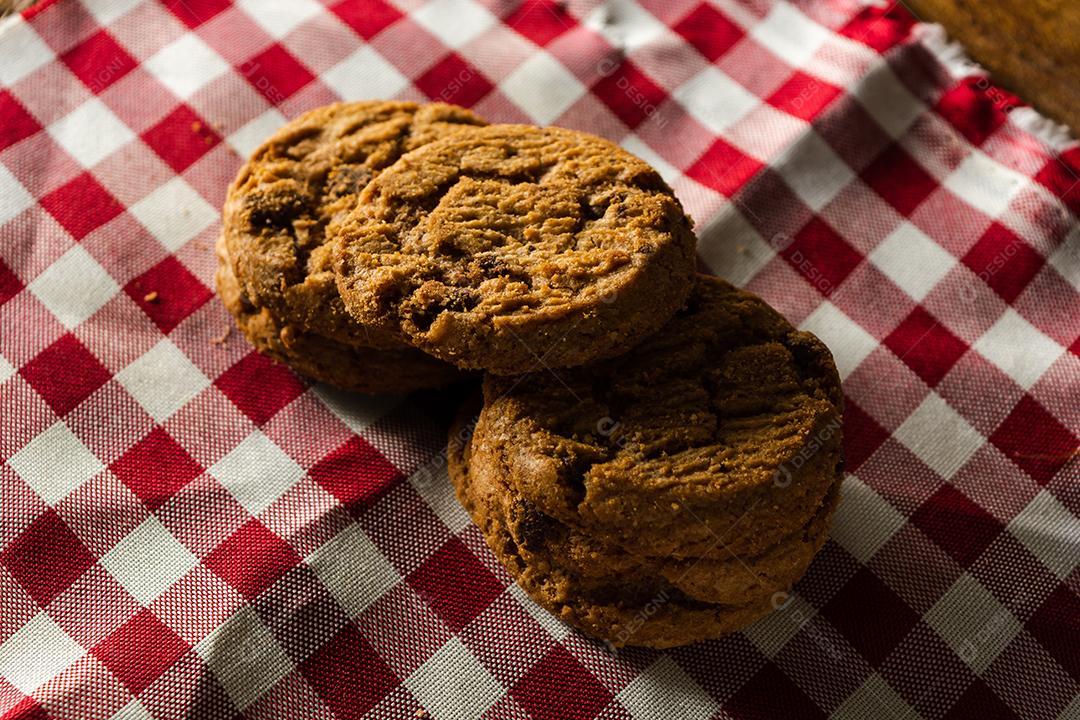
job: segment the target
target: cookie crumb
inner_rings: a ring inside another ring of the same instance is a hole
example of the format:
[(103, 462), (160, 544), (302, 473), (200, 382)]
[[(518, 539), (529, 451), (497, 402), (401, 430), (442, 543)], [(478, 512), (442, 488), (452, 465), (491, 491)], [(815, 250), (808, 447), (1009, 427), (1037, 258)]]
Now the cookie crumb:
[(223, 332), (220, 335), (210, 338), (209, 343), (215, 345), (222, 345), (226, 343), (232, 332), (232, 326), (226, 325)]
[(144, 301), (150, 303), (154, 303), (158, 302), (159, 298), (159, 293), (156, 291), (152, 291), (144, 295)]
[(414, 713), (414, 717), (419, 718), (425, 718), (429, 717), (428, 712), (424, 709), (419, 709)]
[(203, 126), (201, 122), (196, 120), (191, 123), (191, 130), (197, 133), (201, 131)]

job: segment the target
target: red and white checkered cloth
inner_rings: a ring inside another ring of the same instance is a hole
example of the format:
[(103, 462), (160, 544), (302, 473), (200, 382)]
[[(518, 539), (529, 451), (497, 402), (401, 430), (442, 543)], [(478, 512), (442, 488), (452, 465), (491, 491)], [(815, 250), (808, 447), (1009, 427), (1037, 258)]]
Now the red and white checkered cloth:
[[(1080, 187), (1080, 151), (1039, 126), (1039, 117), (1002, 92), (902, 8), (873, 8), (852, 0), (752, 1), (360, 0), (56, 0), (0, 25), (0, 718), (410, 718), (422, 708), (433, 718), (1080, 718)], [(447, 397), (364, 399), (309, 385), (256, 353), (235, 333), (219, 342), (230, 321), (211, 291), (219, 205), (242, 158), (288, 117), (337, 98), (438, 98), (472, 107), (491, 120), (553, 123), (603, 134), (658, 166), (696, 220), (707, 266), (761, 295), (832, 348), (845, 381), (847, 477), (832, 539), (786, 604), (742, 634), (669, 652), (608, 651), (542, 613), (511, 583), (450, 493), (443, 463)]]

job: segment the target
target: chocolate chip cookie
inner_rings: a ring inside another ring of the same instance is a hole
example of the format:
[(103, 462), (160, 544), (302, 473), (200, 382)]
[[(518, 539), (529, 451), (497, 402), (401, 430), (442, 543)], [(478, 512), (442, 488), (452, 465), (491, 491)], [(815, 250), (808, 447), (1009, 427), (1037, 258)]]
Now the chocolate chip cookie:
[(255, 307), (270, 309), (281, 322), (350, 346), (396, 348), (405, 346), (395, 335), (356, 322), (343, 308), (337, 293), (327, 241), (333, 236), (336, 226), (355, 205), (358, 194), (371, 179), (406, 152), (458, 131), (484, 125), (484, 121), (466, 109), (446, 104), (419, 105), (411, 102), (368, 101), (328, 105), (312, 110), (289, 122), (264, 142), (241, 169), (229, 189), (223, 212), (225, 243), (233, 263), (232, 269), (244, 295)]
[(695, 241), (689, 221), (669, 188), (652, 167), (613, 144), (594, 136), (558, 128), (500, 124), (449, 137), (411, 152), (376, 177), (361, 193), (356, 208), (338, 228), (337, 283), (346, 308), (362, 324), (398, 333), (420, 349), (463, 368), (483, 368), (498, 374), (515, 374), (538, 368), (571, 366), (622, 353), (662, 326), (684, 302), (691, 286)]
[(308, 331), (277, 319), (269, 309), (256, 307), (246, 298), (234, 273), (222, 238), (217, 244), (219, 262), (215, 277), (218, 294), (242, 333), (256, 349), (308, 377), (348, 390), (372, 394), (408, 393), (420, 389), (444, 386), (463, 378), (465, 374), (451, 366), (410, 347), (384, 347), (379, 349), (348, 344)]
[(698, 275), (687, 303), (667, 325), (624, 356), (584, 367), (507, 379), (488, 374), (484, 382), (484, 404), (472, 446), (473, 463), (505, 479), (514, 492), (548, 516), (597, 540), (645, 557), (703, 558), (717, 560), (760, 555), (808, 525), (828, 504), (842, 464), (840, 427), (843, 399), (837, 371), (827, 348), (814, 335), (796, 330), (764, 301), (719, 279)]

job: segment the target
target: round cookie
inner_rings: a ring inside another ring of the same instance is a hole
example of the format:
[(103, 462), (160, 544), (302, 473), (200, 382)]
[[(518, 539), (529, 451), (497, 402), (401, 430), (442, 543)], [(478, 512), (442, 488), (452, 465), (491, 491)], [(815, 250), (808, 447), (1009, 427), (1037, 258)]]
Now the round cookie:
[[(458, 497), (482, 531), (488, 544), (507, 570), (533, 600), (564, 621), (615, 646), (632, 645), (665, 648), (713, 638), (741, 629), (775, 608), (780, 595), (768, 588), (729, 597), (728, 602), (704, 602), (688, 593), (671, 578), (655, 571), (656, 565), (595, 542), (552, 519), (535, 512), (516, 517), (513, 509), (529, 502), (511, 498), (507, 488), (472, 464), (470, 437), (462, 413), (452, 429), (448, 456), (449, 474)], [(753, 561), (744, 569), (735, 558), (724, 571), (736, 582), (758, 571), (760, 564)], [(824, 540), (832, 508), (831, 504), (818, 535), (807, 543), (815, 552)]]
[(268, 308), (283, 322), (348, 345), (389, 348), (405, 346), (395, 334), (357, 323), (345, 310), (338, 295), (327, 240), (333, 236), (337, 224), (355, 206), (358, 193), (377, 174), (407, 152), (439, 138), (484, 124), (483, 120), (464, 108), (441, 103), (426, 105), (395, 101), (367, 101), (327, 105), (304, 113), (271, 135), (242, 167), (228, 191), (223, 211), (225, 242), (233, 262), (232, 269), (245, 295), (255, 306)]
[(338, 287), (348, 311), (362, 323), (399, 333), (422, 350), (464, 368), (483, 368), (496, 374), (518, 374), (534, 369), (571, 366), (622, 353), (660, 327), (683, 303), (691, 285), (695, 242), (688, 218), (660, 175), (646, 163), (606, 140), (570, 130), (516, 125), (495, 125), (431, 143), (401, 158), (364, 189), (357, 206), (338, 230), (337, 264)]
[(223, 239), (219, 239), (216, 247), (219, 258), (215, 279), (218, 293), (242, 333), (254, 347), (270, 357), (313, 379), (347, 390), (373, 394), (407, 393), (420, 389), (440, 387), (462, 378), (464, 373), (451, 366), (410, 347), (376, 349), (350, 345), (300, 329), (290, 324), (278, 321), (268, 308), (257, 308), (246, 298), (232, 270)]
[(715, 278), (698, 275), (686, 306), (668, 324), (625, 356), (585, 367), (513, 378), (485, 376), (483, 405), (473, 442), (473, 463), (499, 477), (542, 512), (598, 541), (647, 557), (729, 559), (731, 554), (756, 557), (807, 525), (832, 501), (833, 488), (842, 467), (840, 432), (843, 398), (837, 371), (827, 348), (812, 334), (797, 331), (761, 299)]

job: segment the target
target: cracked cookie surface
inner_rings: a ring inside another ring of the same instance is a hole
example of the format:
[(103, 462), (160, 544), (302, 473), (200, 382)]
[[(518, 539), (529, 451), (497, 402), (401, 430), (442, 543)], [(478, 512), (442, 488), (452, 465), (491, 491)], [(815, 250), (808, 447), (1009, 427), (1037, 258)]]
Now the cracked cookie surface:
[(426, 105), (392, 100), (329, 104), (300, 115), (269, 137), (243, 166), (228, 191), (223, 213), (225, 242), (242, 295), (253, 306), (270, 309), (281, 322), (351, 346), (397, 348), (406, 346), (395, 334), (356, 322), (345, 310), (338, 295), (327, 244), (367, 183), (408, 151), (453, 133), (485, 124), (483, 120), (464, 108), (440, 103)]
[(453, 367), (411, 347), (371, 348), (348, 344), (310, 332), (279, 320), (269, 309), (256, 307), (246, 299), (232, 269), (223, 240), (219, 239), (216, 248), (219, 258), (215, 279), (218, 294), (242, 334), (259, 351), (308, 377), (347, 390), (372, 394), (391, 394), (444, 386), (464, 378), (465, 374)]
[(336, 266), (339, 290), (349, 312), (362, 323), (400, 334), (420, 349), (464, 368), (483, 368), (498, 374), (516, 374), (544, 366), (565, 367), (624, 352), (663, 324), (681, 306), (689, 290), (694, 261), (695, 238), (681, 206), (655, 169), (613, 144), (593, 136), (565, 129), (510, 125), (495, 125), (438, 141), (402, 157), (365, 188), (355, 209), (339, 228)]
[(759, 298), (715, 278), (698, 275), (686, 306), (665, 326), (625, 356), (584, 367), (512, 378), (485, 376), (484, 403), (473, 442), (473, 464), (488, 466), (541, 512), (593, 538), (646, 557), (729, 559), (731, 553), (757, 556), (806, 525), (827, 504), (842, 467), (840, 430), (843, 401), (838, 374), (828, 349), (814, 335), (798, 331)]
[(615, 646), (671, 647), (714, 638), (744, 627), (775, 608), (776, 593), (798, 579), (826, 538), (836, 498), (836, 490), (808, 526), (760, 556), (713, 561), (702, 559), (684, 562), (669, 558), (644, 558), (596, 540), (542, 513), (488, 468), (477, 466), (471, 451), (471, 426), (475, 409), (461, 412), (451, 430), (448, 452), (448, 469), (456, 494), (482, 532), (491, 550), (532, 599), (560, 619)]

